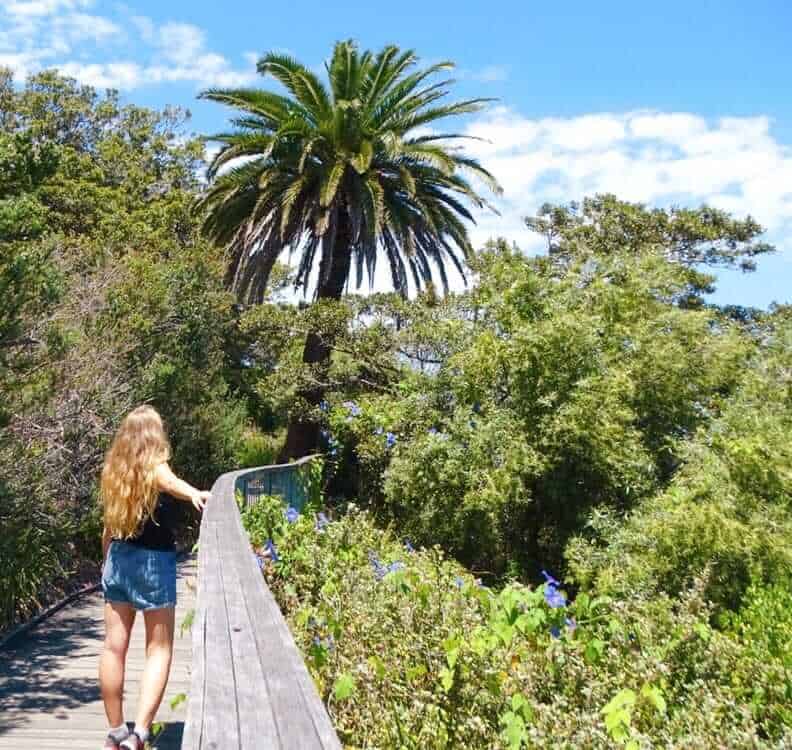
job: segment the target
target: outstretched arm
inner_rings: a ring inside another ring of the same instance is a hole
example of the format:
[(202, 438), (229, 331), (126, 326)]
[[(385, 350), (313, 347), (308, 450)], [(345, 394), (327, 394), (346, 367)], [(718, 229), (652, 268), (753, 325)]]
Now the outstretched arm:
[(158, 489), (180, 499), (189, 501), (200, 511), (202, 511), (206, 503), (210, 498), (212, 494), (208, 491), (200, 491), (185, 481), (175, 475), (167, 463), (162, 463), (155, 469), (155, 479)]

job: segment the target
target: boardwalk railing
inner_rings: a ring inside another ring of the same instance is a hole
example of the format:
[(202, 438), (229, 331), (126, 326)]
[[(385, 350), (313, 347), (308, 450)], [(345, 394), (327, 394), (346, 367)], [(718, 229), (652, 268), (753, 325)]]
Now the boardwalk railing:
[(239, 489), (246, 499), (265, 484), (267, 473), (284, 474), (283, 465), (223, 474), (216, 482), (203, 516), (199, 540), (197, 605), (192, 628), (193, 644), (192, 675), (183, 745), (186, 750), (252, 750), (258, 748), (285, 750), (340, 750), (341, 746), (323, 704), (277, 604), (263, 579), (242, 525), (234, 493)]

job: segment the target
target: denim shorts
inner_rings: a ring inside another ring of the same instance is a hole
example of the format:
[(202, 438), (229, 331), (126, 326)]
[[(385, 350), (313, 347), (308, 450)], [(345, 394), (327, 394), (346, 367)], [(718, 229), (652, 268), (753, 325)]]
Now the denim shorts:
[(144, 610), (176, 606), (176, 551), (154, 550), (123, 542), (112, 541), (102, 572), (102, 586), (106, 602), (131, 604), (135, 609)]

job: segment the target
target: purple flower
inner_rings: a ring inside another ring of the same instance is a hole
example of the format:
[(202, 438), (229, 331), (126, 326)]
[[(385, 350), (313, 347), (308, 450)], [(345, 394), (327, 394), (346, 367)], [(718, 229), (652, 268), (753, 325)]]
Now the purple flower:
[(541, 573), (545, 579), (547, 583), (555, 587), (557, 587), (561, 585), (559, 581), (556, 579), (545, 570), (542, 570)]
[(566, 598), (552, 583), (547, 583), (545, 586), (545, 600), (550, 607), (555, 609), (566, 606), (567, 602)]
[(406, 539), (404, 543), (405, 550), (409, 553), (414, 553), (415, 549), (409, 539)]
[(397, 440), (396, 436), (393, 433), (389, 432), (386, 435), (386, 444), (388, 449), (393, 448)]
[(353, 401), (343, 401), (343, 406), (347, 408), (349, 412), (352, 417), (357, 417), (362, 413), (362, 409)]
[(368, 558), (371, 565), (373, 569), (375, 576), (377, 580), (381, 580), (385, 575), (387, 571), (380, 561), (378, 557), (374, 551), (370, 550), (368, 553)]
[(298, 510), (292, 506), (288, 506), (288, 508), (284, 511), (284, 515), (288, 523), (292, 524), (296, 522), (299, 518), (300, 514)]
[(577, 624), (574, 618), (565, 618), (565, 623), (568, 628), (570, 632), (574, 632), (577, 626)]
[(429, 427), (428, 433), (432, 435), (436, 435), (438, 432), (437, 428), (435, 427), (431, 427), (430, 429)]
[(560, 629), (555, 626), (551, 628), (550, 632), (552, 637), (556, 639), (560, 638)]
[(277, 552), (276, 546), (272, 540), (268, 539), (264, 546), (265, 549), (273, 563), (276, 563), (280, 561), (280, 558)]
[(322, 531), (330, 522), (329, 520), (323, 512), (318, 512), (316, 519), (315, 527), (317, 531)]
[(404, 563), (400, 561), (394, 561), (388, 566), (387, 570), (389, 573), (393, 573), (401, 571), (407, 569)]

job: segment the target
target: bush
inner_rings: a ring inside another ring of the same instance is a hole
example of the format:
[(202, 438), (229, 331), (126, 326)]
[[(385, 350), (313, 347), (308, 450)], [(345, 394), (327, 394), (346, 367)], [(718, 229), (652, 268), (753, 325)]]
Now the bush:
[(265, 545), (273, 559), (260, 558), (266, 578), (284, 612), (344, 744), (355, 748), (503, 748), (610, 747), (747, 748), (791, 741), (783, 661), (769, 648), (754, 650), (735, 632), (719, 633), (709, 627), (710, 612), (702, 596), (706, 581), (700, 580), (675, 602), (665, 596), (612, 599), (585, 592), (569, 603), (562, 585), (552, 580), (534, 589), (514, 583), (496, 592), (484, 587), (437, 548), (417, 550), (375, 527), (368, 514), (350, 506), (346, 514), (330, 522), (324, 514), (286, 514), (278, 498), (267, 498), (243, 514), (259, 555)]

